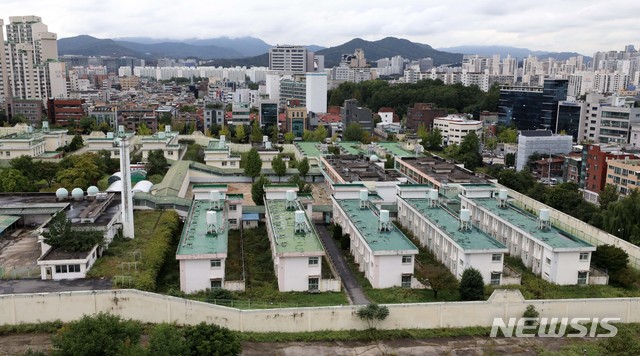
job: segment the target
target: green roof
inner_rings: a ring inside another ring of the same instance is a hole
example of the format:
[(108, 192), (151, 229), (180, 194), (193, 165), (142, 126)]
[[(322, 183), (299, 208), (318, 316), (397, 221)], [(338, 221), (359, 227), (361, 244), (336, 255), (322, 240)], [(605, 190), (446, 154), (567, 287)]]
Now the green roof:
[(223, 254), (227, 254), (228, 232), (228, 225), (226, 219), (226, 215), (224, 211), (218, 211), (217, 216), (217, 226), (224, 226), (224, 229), (216, 234), (207, 234), (207, 227), (206, 214), (210, 206), (210, 202), (206, 200), (194, 200), (185, 224), (183, 230), (180, 242), (178, 246), (177, 255)]
[(349, 154), (357, 155), (359, 154), (368, 153), (360, 148), (362, 144), (360, 142), (356, 141), (345, 142), (343, 141), (344, 142), (339, 142), (338, 144), (341, 148), (343, 150)]
[(188, 180), (188, 176), (190, 165), (190, 161), (175, 161), (172, 165), (166, 174), (162, 182), (158, 184), (154, 185), (153, 190), (157, 193), (154, 195), (161, 196), (178, 196), (180, 190), (186, 177)]
[(564, 231), (558, 229), (552, 226), (546, 230), (542, 230), (538, 228), (537, 216), (532, 215), (510, 204), (506, 209), (498, 207), (498, 199), (486, 198), (471, 199), (480, 206), (520, 229), (528, 233), (537, 240), (549, 246), (554, 249), (559, 248), (576, 248), (593, 247), (592, 245)]
[(4, 233), (5, 230), (21, 218), (20, 216), (4, 215), (0, 215), (0, 234)]
[(228, 146), (225, 140), (225, 144), (224, 147), (220, 148), (219, 145), (219, 140), (213, 140), (209, 142), (205, 150), (222, 150), (226, 151), (228, 150)]
[(290, 210), (286, 210), (286, 200), (282, 199), (277, 199), (265, 200), (265, 206), (268, 213), (271, 224), (272, 233), (276, 241), (276, 253), (282, 254), (319, 253), (324, 253), (324, 249), (313, 225), (305, 213), (305, 220), (310, 230), (303, 233), (295, 233), (295, 211), (298, 210), (304, 210), (298, 201), (296, 201), (296, 209)]
[(374, 211), (369, 208), (361, 209), (359, 199), (341, 199), (336, 200), (341, 208), (345, 211), (349, 219), (356, 227), (367, 243), (371, 250), (375, 253), (385, 251), (409, 251), (418, 253), (418, 248), (392, 223), (390, 231), (378, 231), (378, 216)]
[[(405, 157), (412, 157), (416, 156), (416, 152), (406, 150), (401, 147), (402, 145), (398, 142), (378, 142), (377, 145), (394, 156)], [(424, 156), (422, 153), (417, 156)]]
[(318, 145), (321, 143), (315, 142), (295, 141), (295, 145), (304, 157), (305, 156), (312, 157), (316, 157), (316, 158), (321, 156), (321, 153), (318, 147)]
[(216, 188), (227, 189), (229, 185), (225, 184), (208, 184), (204, 183), (206, 184), (195, 184), (193, 185), (193, 189), (200, 188), (206, 189), (207, 188)]
[(472, 226), (470, 230), (462, 231), (458, 229), (459, 225), (459, 219), (440, 206), (438, 206), (430, 209), (428, 199), (412, 198), (410, 199), (404, 199), (407, 203), (430, 221), (436, 225), (442, 230), (459, 246), (465, 251), (476, 250), (502, 249), (507, 253), (507, 247), (503, 244), (477, 228)]

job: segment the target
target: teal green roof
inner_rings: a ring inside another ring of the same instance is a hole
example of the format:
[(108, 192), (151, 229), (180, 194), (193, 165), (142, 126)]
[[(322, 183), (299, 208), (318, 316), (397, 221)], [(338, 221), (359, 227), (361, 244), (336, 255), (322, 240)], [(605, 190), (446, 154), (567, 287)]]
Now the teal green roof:
[(475, 203), (506, 221), (530, 234), (535, 239), (549, 246), (554, 249), (559, 248), (578, 248), (593, 247), (592, 245), (566, 232), (551, 226), (550, 229), (542, 230), (538, 228), (537, 217), (526, 212), (510, 204), (506, 209), (498, 207), (498, 199), (486, 198), (471, 199)]
[(295, 210), (304, 210), (300, 203), (296, 201), (296, 209), (290, 210), (286, 210), (286, 200), (282, 199), (277, 199), (265, 200), (265, 206), (268, 213), (271, 224), (272, 233), (276, 241), (276, 253), (283, 254), (316, 253), (314, 254), (324, 253), (324, 249), (320, 241), (314, 226), (305, 214), (305, 219), (310, 231), (299, 233), (295, 233)]
[(190, 166), (190, 161), (175, 161), (166, 174), (161, 183), (154, 185), (153, 190), (155, 191), (155, 195), (160, 196), (178, 196), (180, 190), (186, 177), (188, 179), (189, 168)]
[(343, 150), (349, 154), (351, 154), (355, 155), (359, 154), (368, 153), (360, 148), (362, 144), (358, 141), (352, 142), (353, 141), (347, 142), (342, 141), (344, 142), (339, 142), (338, 144), (341, 148)]
[(5, 230), (21, 218), (20, 216), (4, 215), (0, 215), (0, 234), (4, 233)]
[(209, 142), (206, 148), (206, 150), (222, 150), (227, 151), (228, 149), (228, 144), (227, 146), (226, 142), (223, 148), (219, 148), (218, 146), (219, 144), (219, 140), (213, 140)]
[(318, 147), (319, 143), (317, 142), (312, 142), (298, 141), (294, 143), (296, 144), (295, 145), (302, 154), (302, 155), (310, 157), (316, 157), (316, 158), (321, 156), (321, 152)]
[(223, 231), (216, 234), (208, 234), (207, 230), (206, 213), (210, 206), (210, 202), (206, 200), (194, 200), (190, 211), (184, 226), (180, 242), (178, 246), (177, 256), (184, 255), (217, 254), (227, 254), (228, 232), (228, 225), (226, 221), (226, 215), (224, 211), (218, 211), (217, 218), (217, 226), (224, 226)]
[[(394, 156), (405, 157), (412, 157), (416, 156), (416, 152), (406, 150), (401, 147), (401, 143), (397, 142), (378, 142), (377, 145)], [(424, 156), (422, 153), (417, 156)]]
[(507, 247), (503, 244), (477, 228), (472, 226), (470, 230), (464, 231), (459, 231), (459, 219), (440, 206), (438, 206), (430, 209), (428, 199), (415, 199), (404, 199), (407, 203), (430, 221), (438, 226), (442, 230), (459, 246), (466, 252), (476, 250), (487, 250), (498, 249), (502, 252), (507, 252)]
[(385, 251), (404, 251), (418, 253), (418, 248), (392, 223), (390, 231), (378, 231), (378, 215), (369, 208), (361, 209), (359, 199), (342, 199), (336, 200), (341, 208), (344, 210), (348, 217), (354, 224), (367, 243), (371, 250), (375, 253)]

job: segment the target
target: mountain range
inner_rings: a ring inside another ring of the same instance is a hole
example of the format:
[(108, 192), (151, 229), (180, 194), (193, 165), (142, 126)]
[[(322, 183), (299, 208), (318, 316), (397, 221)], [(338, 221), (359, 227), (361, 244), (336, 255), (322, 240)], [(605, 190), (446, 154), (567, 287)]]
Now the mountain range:
[[(58, 39), (58, 51), (60, 55), (111, 56), (130, 56), (144, 59), (152, 63), (159, 58), (196, 58), (210, 61), (209, 65), (234, 66), (268, 66), (268, 48), (273, 47), (260, 39), (252, 37), (233, 38), (225, 37), (206, 39), (189, 39), (185, 40), (157, 39), (145, 37), (131, 37), (112, 39), (101, 39), (86, 35)], [(309, 50), (325, 57), (325, 67), (331, 67), (338, 64), (342, 55), (353, 53), (358, 48), (363, 49), (368, 62), (399, 55), (412, 60), (431, 57), (436, 65), (461, 63), (463, 54), (474, 54), (485, 55), (500, 54), (503, 58), (508, 54), (519, 59), (531, 55), (552, 57), (558, 59), (565, 59), (579, 54), (566, 52), (558, 53), (553, 52), (533, 51), (523, 48), (496, 46), (465, 46), (435, 49), (428, 45), (393, 37), (388, 37), (375, 41), (369, 41), (357, 38), (338, 46), (327, 48), (315, 45), (306, 46)]]

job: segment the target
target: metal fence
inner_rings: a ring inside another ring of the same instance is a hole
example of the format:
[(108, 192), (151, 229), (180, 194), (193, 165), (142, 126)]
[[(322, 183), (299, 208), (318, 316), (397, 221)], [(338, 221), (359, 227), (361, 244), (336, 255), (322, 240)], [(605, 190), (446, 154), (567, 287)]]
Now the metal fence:
[(38, 266), (21, 266), (23, 267), (7, 268), (0, 267), (0, 279), (37, 279), (41, 278), (41, 268)]

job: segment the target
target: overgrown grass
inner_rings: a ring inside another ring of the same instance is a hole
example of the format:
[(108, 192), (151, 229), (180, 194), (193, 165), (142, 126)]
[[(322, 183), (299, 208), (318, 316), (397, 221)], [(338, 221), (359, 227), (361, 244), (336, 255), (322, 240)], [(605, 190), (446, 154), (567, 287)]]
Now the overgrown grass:
[(61, 321), (57, 320), (52, 322), (44, 322), (36, 324), (28, 324), (6, 325), (0, 325), (0, 335), (16, 334), (27, 333), (54, 333), (63, 327), (64, 324)]
[(175, 259), (171, 247), (175, 239), (179, 239), (179, 217), (174, 211), (135, 211), (134, 215), (135, 227), (135, 239), (129, 239), (118, 238), (113, 241), (103, 257), (99, 259), (88, 273), (88, 278), (113, 278), (116, 285), (122, 287), (133, 287), (141, 290), (152, 291), (156, 290), (158, 274), (167, 259)]

